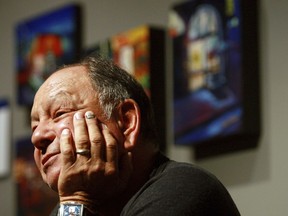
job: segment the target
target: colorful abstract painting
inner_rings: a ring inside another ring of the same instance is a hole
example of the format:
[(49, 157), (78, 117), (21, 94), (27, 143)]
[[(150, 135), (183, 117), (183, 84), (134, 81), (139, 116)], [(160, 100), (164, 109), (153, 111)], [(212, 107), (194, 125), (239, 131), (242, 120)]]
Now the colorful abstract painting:
[(198, 143), (216, 137), (238, 132), (241, 130), (242, 120), (242, 91), (241, 87), (242, 79), (242, 69), (241, 30), (242, 21), (240, 14), (240, 0), (234, 0), (208, 1), (198, 0), (187, 2), (174, 6), (170, 14), (170, 26), (169, 31), (173, 41), (174, 63), (173, 69), (174, 83), (174, 123), (175, 143), (188, 145)]
[(13, 171), (14, 177), (16, 183), (17, 203), (17, 216), (36, 216), (49, 215), (52, 210), (56, 205), (58, 201), (58, 197), (57, 193), (50, 188), (43, 181), (39, 171), (36, 166), (33, 156), (34, 148), (33, 144), (31, 142), (31, 138), (27, 136), (27, 137), (19, 139), (16, 143), (16, 157), (14, 161), (13, 167)]
[(33, 101), (35, 93), (44, 80), (61, 65), (70, 63), (76, 60), (80, 50), (80, 7), (76, 5), (69, 5), (67, 6), (56, 10), (19, 23), (16, 28), (16, 40), (17, 56), (16, 60), (17, 70), (18, 96), (18, 104), (23, 105), (31, 105)]

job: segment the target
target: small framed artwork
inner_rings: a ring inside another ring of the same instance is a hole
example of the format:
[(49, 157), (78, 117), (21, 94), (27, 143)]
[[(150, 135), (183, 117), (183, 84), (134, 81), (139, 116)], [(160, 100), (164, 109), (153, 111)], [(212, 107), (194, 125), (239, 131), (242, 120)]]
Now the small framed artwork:
[(11, 135), (11, 114), (10, 107), (7, 99), (0, 99), (0, 178), (6, 177), (9, 175), (11, 166), (10, 160), (11, 160), (10, 154), (11, 156), (11, 145), (12, 147), (11, 140), (12, 142)]
[(113, 36), (104, 41), (98, 43), (94, 46), (86, 49), (85, 54), (93, 52), (112, 59), (117, 64), (135, 77), (138, 82), (142, 85), (146, 93), (150, 98), (154, 109), (157, 127), (159, 128), (159, 137), (161, 141), (161, 148), (164, 152), (166, 140), (166, 116), (165, 75), (165, 43), (166, 32), (164, 28), (146, 25), (143, 25), (124, 31)]
[(200, 158), (257, 146), (260, 133), (260, 99), (258, 45), (258, 1), (240, 0), (193, 0), (172, 6), (169, 16), (169, 34), (172, 38), (173, 48), (173, 69), (174, 91), (173, 105), (174, 109), (174, 140), (177, 145), (189, 145), (194, 147), (196, 158)]
[(44, 80), (61, 65), (71, 63), (79, 58), (81, 38), (81, 31), (80, 27), (81, 17), (81, 13), (80, 6), (73, 4), (58, 9), (38, 16), (19, 23), (16, 27), (16, 41), (17, 55), (16, 59), (17, 71), (18, 95), (18, 105), (31, 105), (33, 101), (35, 93)]
[(31, 136), (19, 138), (16, 142), (16, 156), (14, 160), (13, 167), (13, 173), (15, 181), (16, 187), (17, 201), (17, 215), (49, 215), (59, 201), (58, 194), (49, 187), (43, 180), (37, 167), (36, 166), (33, 155), (34, 155), (34, 147), (31, 141)]

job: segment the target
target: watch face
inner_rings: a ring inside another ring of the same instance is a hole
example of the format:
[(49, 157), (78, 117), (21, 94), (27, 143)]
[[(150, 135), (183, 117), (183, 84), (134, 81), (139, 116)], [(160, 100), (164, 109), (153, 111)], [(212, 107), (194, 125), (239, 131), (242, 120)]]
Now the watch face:
[(82, 204), (64, 204), (64, 216), (82, 216), (83, 206)]

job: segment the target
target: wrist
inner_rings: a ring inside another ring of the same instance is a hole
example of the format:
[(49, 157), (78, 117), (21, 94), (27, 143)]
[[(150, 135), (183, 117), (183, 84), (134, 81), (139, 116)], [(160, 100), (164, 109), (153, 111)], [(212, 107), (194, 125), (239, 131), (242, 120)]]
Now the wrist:
[(84, 205), (84, 203), (80, 201), (63, 201), (65, 202), (60, 202), (59, 214), (57, 215), (62, 216), (70, 215), (81, 216), (100, 216), (100, 215), (96, 209), (96, 207), (90, 204), (89, 203), (88, 205), (86, 201)]
[(92, 198), (86, 195), (88, 194), (82, 194), (78, 193), (71, 196), (60, 196), (59, 198), (60, 202), (60, 206), (61, 204), (70, 203), (76, 203), (80, 205), (82, 204), (85, 211), (85, 212), (90, 213), (89, 216), (95, 215), (99, 215), (98, 211), (99, 209), (99, 202), (94, 199), (90, 199)]

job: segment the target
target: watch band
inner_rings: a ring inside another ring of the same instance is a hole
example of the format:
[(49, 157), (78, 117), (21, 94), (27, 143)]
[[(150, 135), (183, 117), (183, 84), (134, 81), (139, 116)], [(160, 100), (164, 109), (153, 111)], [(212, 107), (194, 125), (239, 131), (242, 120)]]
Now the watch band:
[(66, 202), (60, 203), (60, 205), (57, 216), (99, 216), (100, 214), (88, 208), (86, 208), (84, 204), (78, 202), (74, 202), (70, 201), (72, 202)]
[(59, 216), (85, 216), (84, 205), (80, 203), (74, 202), (68, 202), (66, 203), (61, 203), (60, 206), (58, 213)]

